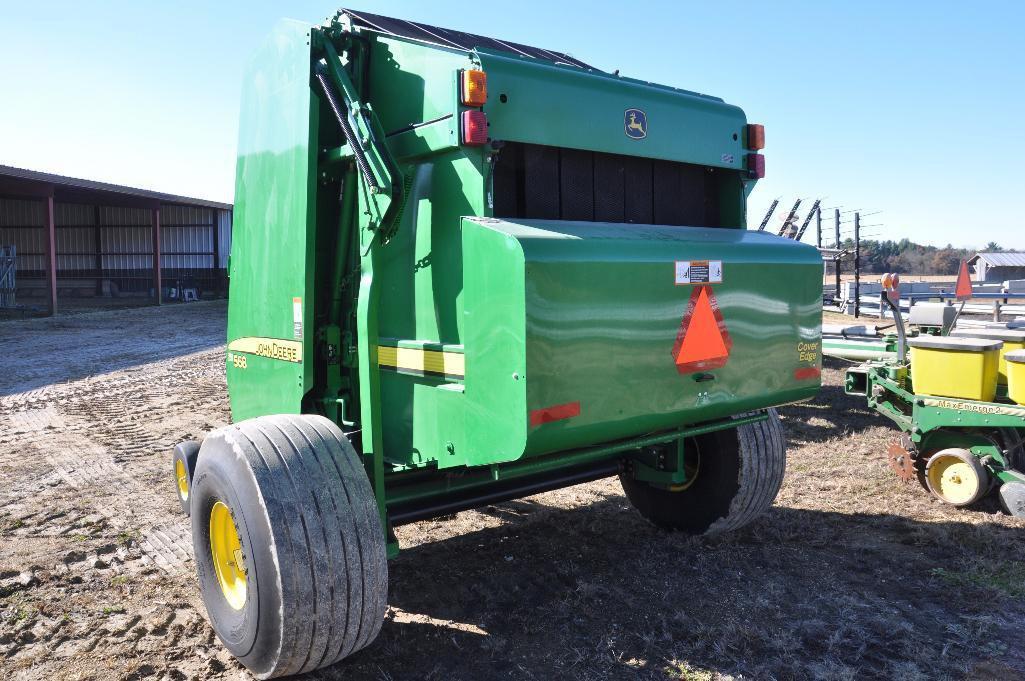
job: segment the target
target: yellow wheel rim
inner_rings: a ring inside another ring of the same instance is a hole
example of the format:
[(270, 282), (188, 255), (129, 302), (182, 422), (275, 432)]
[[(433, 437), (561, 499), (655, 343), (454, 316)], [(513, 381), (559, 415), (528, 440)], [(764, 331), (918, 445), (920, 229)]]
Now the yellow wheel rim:
[(224, 503), (217, 501), (212, 508), (210, 515), (210, 541), (211, 553), (217, 579), (223, 594), (229, 605), (236, 610), (241, 610), (247, 599), (247, 585), (245, 565), (239, 535), (230, 510)]
[(955, 456), (942, 456), (940, 460), (931, 462), (927, 474), (930, 487), (941, 500), (951, 504), (958, 505), (970, 503), (977, 496), (982, 483), (975, 469), (968, 463)]
[(177, 482), (178, 491), (182, 500), (187, 500), (189, 495), (187, 472), (183, 461), (180, 459), (175, 462), (175, 471)]

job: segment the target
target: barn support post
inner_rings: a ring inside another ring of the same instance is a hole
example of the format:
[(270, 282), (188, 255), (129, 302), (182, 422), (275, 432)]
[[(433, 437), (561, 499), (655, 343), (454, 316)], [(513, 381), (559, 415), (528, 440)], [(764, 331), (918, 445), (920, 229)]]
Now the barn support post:
[(220, 211), (215, 208), (211, 209), (212, 222), (211, 229), (213, 257), (212, 268), (212, 277), (218, 298), (222, 293), (222, 282), (219, 269), (220, 255), (219, 232), (219, 215)]
[(160, 255), (161, 251), (160, 230), (160, 204), (154, 204), (152, 208), (152, 228), (153, 232), (152, 236), (153, 252), (153, 284), (155, 292), (155, 305), (162, 305), (162, 283), (161, 262)]
[(103, 295), (103, 272), (102, 249), (101, 220), (101, 210), (98, 202), (94, 207), (94, 246), (95, 258), (94, 267), (96, 274), (95, 291), (95, 295), (99, 297)]
[(49, 195), (44, 199), (46, 239), (47, 248), (46, 253), (46, 268), (48, 299), (48, 313), (50, 317), (57, 313), (57, 291), (56, 272), (57, 268), (56, 253), (55, 210), (53, 186), (49, 190)]

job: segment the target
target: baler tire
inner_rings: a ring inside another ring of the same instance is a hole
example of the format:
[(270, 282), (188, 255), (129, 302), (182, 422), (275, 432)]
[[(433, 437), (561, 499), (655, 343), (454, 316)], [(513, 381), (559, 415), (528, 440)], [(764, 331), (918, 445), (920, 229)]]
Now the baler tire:
[(184, 515), (189, 517), (191, 508), (191, 495), (192, 481), (200, 447), (200, 442), (193, 440), (188, 440), (177, 444), (173, 449), (172, 456), (172, 474), (175, 480), (175, 493)]
[[(370, 644), (381, 630), (387, 601), (387, 566), (385, 537), (373, 491), (359, 456), (336, 425), (323, 417), (308, 415), (275, 415), (251, 419), (214, 431), (204, 439), (197, 465), (193, 490), (192, 536), (201, 593), (213, 629), (227, 649), (258, 678), (264, 679), (312, 671), (333, 664)], [(221, 539), (234, 529), (234, 543)]]
[(700, 469), (692, 484), (680, 491), (664, 489), (636, 479), (628, 472), (620, 473), (620, 479), (627, 497), (643, 517), (662, 528), (697, 535), (714, 535), (739, 529), (755, 520), (771, 506), (781, 486), (785, 471), (786, 445), (781, 423), (776, 410), (768, 409), (768, 419), (696, 437), (686, 444), (700, 448)]

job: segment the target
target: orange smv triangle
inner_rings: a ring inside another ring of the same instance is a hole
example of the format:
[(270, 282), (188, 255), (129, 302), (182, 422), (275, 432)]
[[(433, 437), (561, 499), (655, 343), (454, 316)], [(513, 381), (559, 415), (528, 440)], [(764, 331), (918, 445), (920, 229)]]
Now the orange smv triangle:
[(728, 360), (731, 342), (713, 293), (708, 286), (699, 286), (693, 293), (681, 324), (673, 350), (673, 357), (679, 373), (684, 374), (723, 366)]
[(966, 261), (962, 259), (955, 289), (955, 295), (958, 300), (966, 300), (972, 297), (973, 292)]

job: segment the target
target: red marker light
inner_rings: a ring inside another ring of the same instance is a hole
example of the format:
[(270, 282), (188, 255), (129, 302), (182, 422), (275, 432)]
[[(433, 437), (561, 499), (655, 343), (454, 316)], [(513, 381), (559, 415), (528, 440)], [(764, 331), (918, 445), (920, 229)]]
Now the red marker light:
[(765, 156), (758, 154), (752, 153), (747, 155), (747, 168), (749, 177), (755, 179), (760, 179), (765, 177)]
[(487, 117), (483, 112), (476, 110), (470, 110), (462, 112), (462, 143), (465, 145), (477, 146), (485, 144), (488, 138), (487, 123)]

